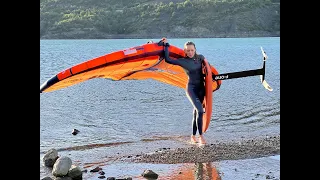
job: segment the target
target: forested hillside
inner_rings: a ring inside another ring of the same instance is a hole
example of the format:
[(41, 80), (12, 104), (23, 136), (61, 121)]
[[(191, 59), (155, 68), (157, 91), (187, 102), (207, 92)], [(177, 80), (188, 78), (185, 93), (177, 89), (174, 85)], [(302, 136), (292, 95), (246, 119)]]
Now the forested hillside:
[(67, 39), (126, 38), (160, 38), (164, 36), (173, 38), (186, 37), (245, 37), (280, 36), (280, 0), (165, 0), (161, 1), (155, 0), (40, 0), (40, 39)]

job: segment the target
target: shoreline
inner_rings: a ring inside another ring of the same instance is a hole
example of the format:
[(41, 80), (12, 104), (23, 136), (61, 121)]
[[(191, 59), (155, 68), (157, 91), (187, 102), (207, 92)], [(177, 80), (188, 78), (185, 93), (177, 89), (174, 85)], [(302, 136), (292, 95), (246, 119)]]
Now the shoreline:
[[(159, 39), (159, 40), (164, 36), (135, 36), (130, 35), (126, 36), (120, 35), (107, 35), (109, 36), (99, 37), (75, 37), (71, 38), (61, 37), (41, 37), (40, 40), (75, 40), (77, 39), (86, 40), (94, 39), (98, 40), (109, 39)], [(222, 35), (220, 36), (214, 35), (216, 36), (167, 36), (167, 38), (174, 39), (190, 39), (197, 38), (201, 39), (212, 38), (263, 38), (268, 37), (280, 38), (280, 35), (258, 35), (238, 36), (226, 36)]]
[[(111, 156), (99, 162), (84, 163), (80, 161), (76, 163), (84, 170), (88, 170), (83, 175), (83, 179), (91, 180), (99, 178), (100, 173), (91, 173), (90, 170), (99, 167), (106, 173), (106, 177), (114, 177), (118, 178), (131, 177), (134, 179), (145, 179), (141, 175), (144, 169), (149, 169), (160, 175), (158, 179), (173, 179), (193, 179), (199, 176), (211, 179), (214, 174), (216, 180), (222, 177), (229, 177), (237, 179), (256, 179), (270, 177), (274, 177), (268, 179), (280, 179), (280, 134), (274, 135), (267, 135), (256, 137), (241, 137), (234, 139), (221, 139), (209, 143), (204, 146), (199, 147), (188, 143), (189, 137), (176, 137), (174, 141), (181, 145), (173, 146), (166, 145), (166, 141), (172, 141), (171, 138), (158, 139), (153, 141), (147, 140), (143, 143), (145, 147), (150, 147), (148, 151), (146, 148), (143, 152), (134, 152), (120, 153), (112, 157)], [(157, 147), (151, 148), (155, 143)], [(51, 171), (46, 167), (48, 173)], [(199, 174), (194, 172), (204, 172)]]
[(127, 158), (125, 157), (121, 158), (121, 161), (133, 162), (138, 163), (155, 163), (168, 164), (187, 163), (212, 162), (226, 160), (232, 160), (249, 159), (265, 157), (269, 156), (280, 155), (280, 134), (278, 135), (252, 138), (218, 142), (207, 144), (203, 146), (191, 145), (191, 143), (189, 147), (185, 147), (173, 149), (169, 149), (165, 148), (161, 150), (156, 151), (147, 153), (143, 153)]
[[(151, 170), (158, 175), (157, 180), (193, 180), (197, 179), (224, 180), (222, 179), (231, 180), (246, 180), (250, 179), (259, 180), (263, 180), (267, 179), (276, 180), (280, 180), (280, 155), (273, 156), (270, 156), (250, 159), (230, 160), (226, 160), (201, 163), (184, 163), (170, 164), (138, 163), (115, 162), (107, 165), (99, 166), (106, 175), (105, 177), (113, 177), (117, 179), (125, 179), (130, 177), (134, 180), (138, 179), (143, 180), (147, 179), (141, 175), (144, 170)], [(102, 176), (98, 173), (84, 173), (83, 179), (90, 180), (95, 180)]]
[[(131, 177), (134, 179), (144, 179), (141, 175), (144, 169), (150, 169), (159, 174), (159, 179), (176, 179), (193, 180), (196, 178), (204, 179), (221, 180), (221, 178), (232, 179), (271, 179), (276, 180), (280, 179), (280, 135), (276, 135), (248, 138), (242, 138), (210, 143), (203, 146), (192, 145), (187, 143), (188, 137), (180, 138), (180, 141), (186, 142), (187, 146), (174, 148), (165, 148), (133, 155), (131, 156), (126, 155), (116, 158), (110, 163), (106, 163), (100, 166), (108, 174), (112, 174), (118, 178)], [(88, 174), (92, 179), (100, 177), (96, 174)], [(94, 165), (89, 168), (94, 168)]]

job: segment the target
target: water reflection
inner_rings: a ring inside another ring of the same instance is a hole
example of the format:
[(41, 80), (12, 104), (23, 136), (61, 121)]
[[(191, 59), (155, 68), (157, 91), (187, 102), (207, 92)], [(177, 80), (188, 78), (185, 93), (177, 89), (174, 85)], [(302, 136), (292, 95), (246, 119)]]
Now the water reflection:
[(181, 180), (221, 180), (221, 176), (219, 174), (218, 170), (213, 166), (211, 162), (206, 162), (208, 163), (202, 163), (186, 164), (186, 165), (181, 167), (178, 171), (174, 172), (175, 175), (170, 177), (170, 179)]
[(206, 162), (208, 163), (195, 163), (194, 175), (195, 175), (194, 179), (197, 180), (221, 180), (221, 178), (216, 168), (214, 167), (212, 167), (212, 163), (210, 162)]

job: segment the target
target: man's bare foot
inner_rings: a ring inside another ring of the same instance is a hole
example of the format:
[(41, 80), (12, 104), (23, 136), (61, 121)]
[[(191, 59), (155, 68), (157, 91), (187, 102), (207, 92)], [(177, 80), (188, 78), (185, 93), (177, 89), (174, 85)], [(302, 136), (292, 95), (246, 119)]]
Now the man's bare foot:
[(199, 143), (202, 145), (206, 144), (206, 142), (202, 134), (201, 136), (200, 134), (199, 139)]
[(191, 135), (191, 143), (197, 143), (197, 141), (195, 135)]

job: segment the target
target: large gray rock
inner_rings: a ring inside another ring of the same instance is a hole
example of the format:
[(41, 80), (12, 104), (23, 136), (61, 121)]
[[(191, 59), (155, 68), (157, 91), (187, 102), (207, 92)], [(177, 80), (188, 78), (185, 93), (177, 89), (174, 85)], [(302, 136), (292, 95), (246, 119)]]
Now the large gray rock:
[(53, 167), (52, 173), (53, 175), (58, 177), (67, 175), (72, 164), (72, 160), (68, 157), (64, 156), (60, 157), (56, 160), (56, 161)]
[(53, 167), (53, 166), (55, 162), (58, 158), (58, 153), (56, 149), (50, 149), (50, 151), (49, 149), (45, 155), (44, 154), (43, 161), (45, 166), (49, 167)]
[(63, 176), (65, 177), (57, 177), (53, 180), (74, 180), (72, 178), (68, 176)]
[(75, 166), (77, 165), (72, 165), (70, 169), (69, 168), (68, 176), (72, 178), (74, 180), (82, 179), (82, 172), (80, 168), (81, 167)]
[(47, 176), (47, 177), (42, 178), (41, 180), (54, 180), (52, 178)]

